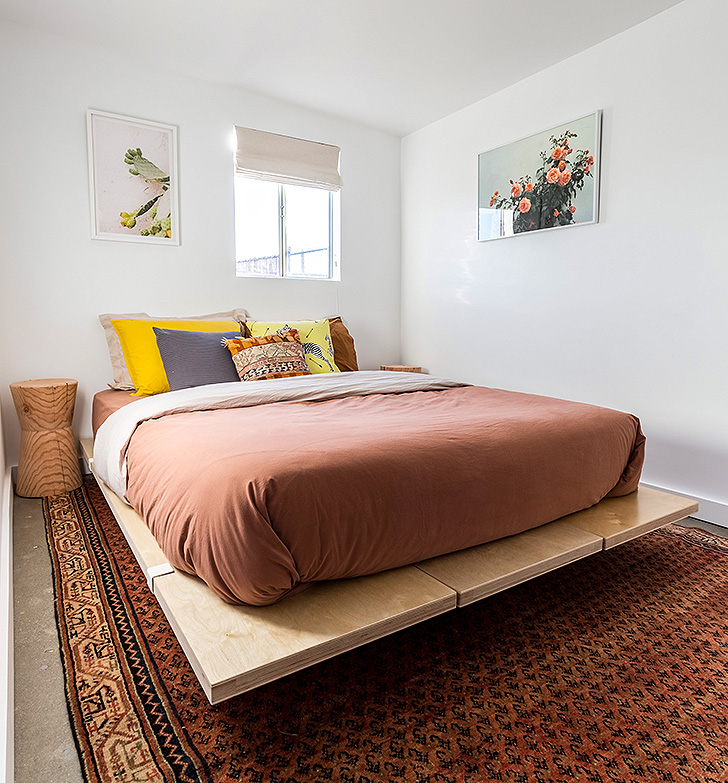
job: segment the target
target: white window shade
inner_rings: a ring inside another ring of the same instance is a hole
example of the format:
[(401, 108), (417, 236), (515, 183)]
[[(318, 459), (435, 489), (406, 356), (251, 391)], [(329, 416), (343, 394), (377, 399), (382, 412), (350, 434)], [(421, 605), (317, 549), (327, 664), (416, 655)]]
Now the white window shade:
[(341, 186), (339, 171), (339, 147), (243, 127), (235, 126), (237, 141), (235, 164), (236, 173), (252, 178), (277, 182), (281, 184), (301, 185), (333, 191), (338, 191)]

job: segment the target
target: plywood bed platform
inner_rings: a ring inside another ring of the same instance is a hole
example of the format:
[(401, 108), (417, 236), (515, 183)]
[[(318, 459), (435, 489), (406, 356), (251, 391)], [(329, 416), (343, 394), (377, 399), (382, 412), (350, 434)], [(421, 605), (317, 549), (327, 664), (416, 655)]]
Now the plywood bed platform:
[[(267, 607), (232, 606), (223, 602), (200, 579), (173, 570), (141, 517), (99, 479), (99, 484), (147, 579), (180, 642), (210, 702), (214, 704), (414, 624), (491, 595), (572, 562), (617, 545), (697, 512), (697, 502), (646, 487), (624, 497), (606, 499), (589, 509), (526, 532), (477, 547), (375, 575), (319, 584)], [(90, 468), (94, 473), (92, 440), (82, 440), (82, 450)]]

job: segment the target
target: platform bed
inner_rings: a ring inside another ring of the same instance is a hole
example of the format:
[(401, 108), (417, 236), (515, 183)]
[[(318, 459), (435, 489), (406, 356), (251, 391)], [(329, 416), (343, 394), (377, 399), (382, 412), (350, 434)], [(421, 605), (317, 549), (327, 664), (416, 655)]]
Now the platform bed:
[[(99, 485), (150, 585), (212, 705), (427, 619), (494, 594), (582, 558), (613, 547), (697, 512), (697, 503), (675, 495), (643, 487), (628, 496), (605, 499), (593, 507), (517, 535), (405, 567), (365, 577), (321, 583), (268, 607), (234, 606), (221, 601), (200, 579), (172, 569), (141, 517), (99, 479)], [(94, 473), (93, 444), (89, 438), (81, 443), (90, 470)]]

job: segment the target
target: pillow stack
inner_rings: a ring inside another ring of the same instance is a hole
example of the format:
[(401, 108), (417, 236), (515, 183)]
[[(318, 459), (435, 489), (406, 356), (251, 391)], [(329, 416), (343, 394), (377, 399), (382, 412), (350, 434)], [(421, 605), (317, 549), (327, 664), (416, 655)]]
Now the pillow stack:
[(195, 332), (226, 333), (239, 331), (239, 325), (234, 321), (186, 321), (113, 319), (111, 324), (117, 334), (130, 375), (137, 395), (151, 395), (171, 391), (158, 345), (154, 328)]
[[(135, 391), (135, 386), (127, 366), (126, 358), (117, 333), (112, 324), (112, 320), (157, 321), (172, 322), (191, 321), (196, 323), (202, 321), (219, 321), (223, 320), (232, 325), (224, 328), (227, 330), (238, 329), (240, 324), (244, 322), (248, 314), (242, 307), (229, 311), (198, 316), (178, 317), (157, 317), (151, 316), (146, 313), (132, 313), (120, 314), (106, 313), (98, 316), (100, 322), (103, 327), (113, 371), (113, 381), (109, 386), (113, 389)], [(127, 349), (132, 350), (132, 346), (128, 344)], [(193, 327), (193, 331), (200, 331)]]
[(227, 312), (187, 318), (154, 318), (144, 313), (126, 314), (105, 314), (98, 317), (104, 328), (114, 375), (111, 388), (134, 391), (135, 396), (150, 395), (208, 384), (358, 370), (354, 341), (340, 317), (310, 321), (268, 322), (246, 320), (246, 311), (239, 309)]

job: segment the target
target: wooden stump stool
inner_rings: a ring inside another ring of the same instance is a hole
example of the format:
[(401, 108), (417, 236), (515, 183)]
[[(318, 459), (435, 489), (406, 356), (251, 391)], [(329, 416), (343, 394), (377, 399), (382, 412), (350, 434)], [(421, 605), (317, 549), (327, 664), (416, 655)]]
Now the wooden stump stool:
[(82, 483), (76, 444), (71, 427), (78, 384), (76, 380), (62, 378), (23, 381), (9, 384), (21, 427), (21, 437), (16, 492), (20, 497), (38, 497), (66, 493), (79, 487)]
[(380, 370), (386, 371), (408, 372), (413, 373), (421, 373), (422, 371), (421, 366), (405, 365), (380, 365)]

